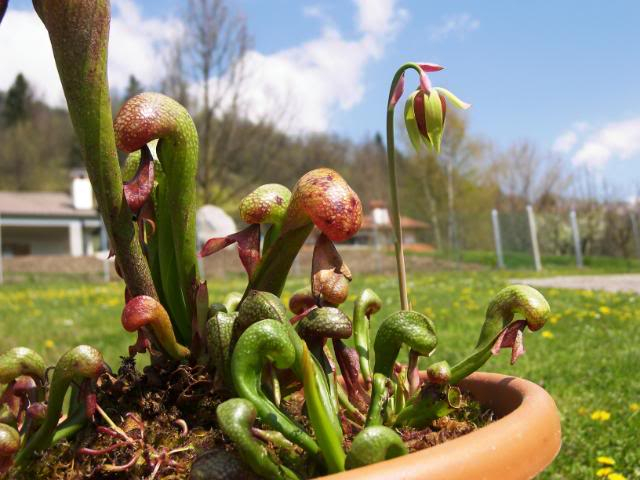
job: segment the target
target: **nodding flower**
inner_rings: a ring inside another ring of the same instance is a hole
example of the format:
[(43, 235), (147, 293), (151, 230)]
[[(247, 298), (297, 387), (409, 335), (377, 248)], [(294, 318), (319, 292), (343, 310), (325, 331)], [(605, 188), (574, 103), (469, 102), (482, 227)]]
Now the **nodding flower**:
[[(445, 123), (447, 104), (446, 99), (452, 102), (455, 107), (462, 109), (468, 109), (471, 105), (461, 100), (450, 91), (440, 87), (433, 87), (427, 73), (441, 70), (445, 68), (435, 64), (425, 63), (419, 63), (420, 71), (420, 85), (409, 97), (406, 102), (404, 111), (405, 123), (410, 140), (415, 149), (419, 150), (421, 143), (439, 152)], [(395, 105), (403, 93), (404, 80), (404, 73), (397, 83), (391, 98), (391, 104)]]

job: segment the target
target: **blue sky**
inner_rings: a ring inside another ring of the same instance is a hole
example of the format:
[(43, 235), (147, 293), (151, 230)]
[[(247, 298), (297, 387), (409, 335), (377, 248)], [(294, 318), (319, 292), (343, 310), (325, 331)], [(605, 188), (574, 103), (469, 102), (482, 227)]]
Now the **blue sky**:
[[(310, 96), (309, 115), (317, 116), (301, 129), (331, 131), (358, 140), (384, 128), (384, 111), (389, 82), (396, 67), (406, 60), (432, 61), (446, 66), (446, 71), (431, 74), (432, 83), (449, 89), (474, 106), (468, 112), (472, 132), (504, 147), (518, 140), (533, 140), (542, 151), (551, 150), (566, 158), (568, 168), (585, 165), (627, 194), (634, 193), (640, 182), (640, 95), (637, 90), (640, 73), (640, 29), (636, 26), (640, 13), (640, 2), (552, 1), (527, 2), (497, 1), (492, 2), (403, 0), (304, 1), (282, 0), (230, 0), (233, 9), (246, 15), (254, 42), (256, 71), (278, 65), (286, 77), (300, 60), (299, 93)], [(138, 8), (144, 20), (165, 20), (147, 25), (151, 32), (172, 24), (181, 3), (174, 0), (114, 0), (114, 15), (126, 16), (126, 8)], [(336, 65), (315, 65), (315, 59), (306, 61), (306, 51), (317, 50), (334, 56)], [(5, 88), (9, 72), (2, 76), (3, 56), (0, 52), (0, 88)], [(14, 0), (10, 10), (27, 8), (29, 1)], [(278, 81), (277, 74), (265, 74), (265, 84)], [(6, 45), (1, 34), (9, 16), (0, 29), (0, 45)], [(410, 78), (407, 86), (412, 87), (418, 80)], [(251, 81), (262, 82), (262, 73)]]

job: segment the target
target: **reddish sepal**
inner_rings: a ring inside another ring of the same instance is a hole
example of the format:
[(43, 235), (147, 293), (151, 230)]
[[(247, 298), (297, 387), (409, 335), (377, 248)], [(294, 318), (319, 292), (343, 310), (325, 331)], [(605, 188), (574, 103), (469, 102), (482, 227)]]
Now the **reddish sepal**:
[(525, 320), (519, 320), (504, 328), (498, 337), (491, 350), (492, 355), (497, 355), (502, 348), (512, 348), (511, 361), (512, 366), (516, 362), (518, 358), (526, 352), (523, 341), (523, 331), (527, 324)]
[(138, 214), (149, 198), (153, 188), (155, 176), (153, 159), (149, 148), (145, 145), (141, 150), (141, 157), (139, 166), (136, 173), (132, 179), (124, 183), (123, 189), (125, 198), (129, 207), (134, 214)]
[(221, 250), (234, 243), (238, 244), (238, 253), (241, 261), (249, 277), (252, 275), (260, 259), (260, 224), (253, 224), (245, 229), (225, 237), (219, 237), (213, 238), (207, 241), (202, 248), (199, 254), (200, 257), (205, 257), (213, 254)]

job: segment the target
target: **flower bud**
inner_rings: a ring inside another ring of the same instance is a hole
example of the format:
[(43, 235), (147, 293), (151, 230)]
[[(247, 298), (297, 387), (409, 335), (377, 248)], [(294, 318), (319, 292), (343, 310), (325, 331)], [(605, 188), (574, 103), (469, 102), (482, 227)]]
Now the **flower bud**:
[(439, 152), (445, 123), (447, 105), (446, 100), (451, 101), (457, 108), (466, 109), (471, 105), (462, 101), (451, 92), (443, 88), (432, 86), (426, 72), (440, 71), (443, 67), (435, 64), (424, 63), (419, 65), (421, 69), (419, 88), (410, 95), (406, 102), (404, 115), (407, 131), (412, 144), (416, 150), (420, 149), (421, 142)]

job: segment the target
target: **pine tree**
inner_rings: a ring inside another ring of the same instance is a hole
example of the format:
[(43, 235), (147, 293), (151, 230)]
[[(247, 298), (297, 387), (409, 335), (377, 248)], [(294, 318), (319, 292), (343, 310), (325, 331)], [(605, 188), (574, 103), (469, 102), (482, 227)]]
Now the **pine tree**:
[(130, 75), (128, 83), (125, 94), (125, 101), (130, 98), (142, 92), (143, 90), (143, 86), (139, 81), (134, 75)]
[(20, 72), (5, 95), (2, 111), (2, 118), (5, 126), (10, 127), (28, 119), (33, 100), (33, 95), (30, 87), (25, 77)]

